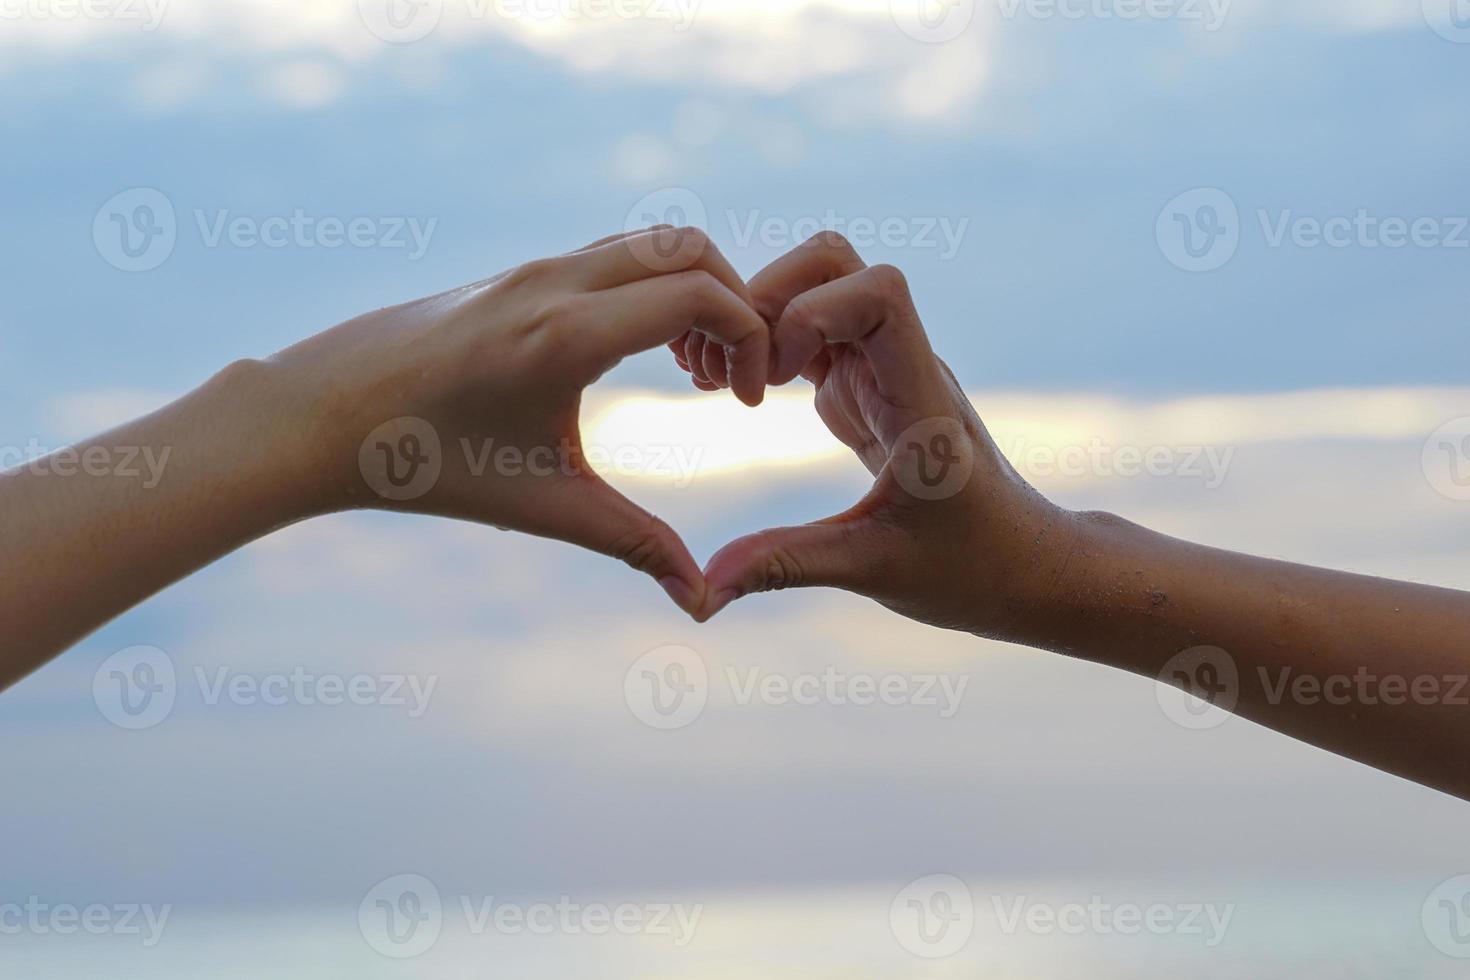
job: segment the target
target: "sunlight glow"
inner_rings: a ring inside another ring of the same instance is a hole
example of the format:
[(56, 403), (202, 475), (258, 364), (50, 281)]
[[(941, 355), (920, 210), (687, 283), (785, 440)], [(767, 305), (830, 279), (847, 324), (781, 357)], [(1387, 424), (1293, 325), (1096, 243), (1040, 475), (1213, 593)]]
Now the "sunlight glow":
[(687, 482), (698, 476), (728, 473), (759, 467), (786, 467), (807, 465), (841, 458), (847, 451), (827, 430), (813, 410), (809, 393), (770, 392), (762, 406), (751, 410), (727, 393), (694, 396), (677, 396), (637, 393), (613, 398), (588, 412), (583, 428), (585, 448), (594, 467), (605, 474)]
[[(1326, 389), (1273, 393), (1206, 396), (1147, 402), (1080, 393), (978, 392), (970, 394), (998, 447), (1028, 478), (1045, 485), (1049, 474), (1033, 472), (1027, 461), (1076, 449), (1087, 451), (1233, 449), (1242, 446), (1323, 440), (1419, 442), (1447, 420), (1464, 414), (1470, 395), (1466, 389), (1426, 388)], [(733, 475), (761, 469), (792, 469), (834, 465), (850, 455), (817, 417), (807, 391), (772, 391), (761, 407), (750, 410), (727, 392), (682, 396), (640, 391), (589, 392), (583, 431), (590, 462), (601, 473), (688, 485), (696, 476)], [(1087, 473), (1078, 478), (1098, 478), (1105, 474)]]

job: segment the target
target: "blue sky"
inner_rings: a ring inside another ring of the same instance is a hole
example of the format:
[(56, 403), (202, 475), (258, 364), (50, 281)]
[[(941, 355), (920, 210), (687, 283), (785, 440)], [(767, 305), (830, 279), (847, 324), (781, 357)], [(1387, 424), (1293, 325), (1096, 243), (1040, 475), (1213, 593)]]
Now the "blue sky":
[[(0, 21), (0, 125), (8, 176), (0, 197), (0, 445), (56, 447), (185, 391), (234, 357), (263, 355), (357, 313), (459, 284), (622, 228), (643, 202), (697, 204), (713, 237), (747, 275), (781, 251), (782, 234), (828, 217), (898, 229), (864, 253), (908, 272), (928, 329), (1003, 445), (1164, 447), (1168, 473), (1022, 471), (1068, 506), (1103, 507), (1174, 534), (1271, 555), (1470, 588), (1466, 502), (1430, 459), (1431, 433), (1470, 414), (1465, 89), (1470, 52), (1438, 3), (1234, 2), (1215, 31), (1182, 17), (1120, 21), (1089, 0), (1076, 20), (981, 3), (965, 31), (942, 44), (915, 41), (883, 2), (702, 3), (686, 31), (656, 19), (476, 17), (452, 0), (423, 40), (387, 45), (366, 29), (373, 3), (174, 0), (153, 32), (127, 20), (39, 17), (34, 4)], [(912, 625), (853, 597), (805, 592), (749, 600), (705, 628), (685, 622), (639, 577), (561, 545), (417, 519), (358, 514), (311, 523), (250, 547), (129, 614), (4, 696), (5, 900), (170, 903), (166, 939), (148, 950), (124, 937), (0, 936), (0, 963), (53, 975), (175, 975), (288, 961), (303, 976), (481, 975), (497, 964), (560, 973), (589, 958), (621, 976), (841, 969), (855, 953), (895, 977), (924, 967), (888, 935), (888, 901), (910, 880), (944, 871), (985, 894), (1220, 899), (1237, 905), (1231, 938), (1208, 953), (1177, 937), (1106, 944), (1128, 971), (1228, 976), (1243, 961), (1291, 975), (1410, 962), (1422, 977), (1451, 976), (1419, 906), (1439, 883), (1470, 870), (1461, 804), (1235, 721), (1201, 732), (1174, 725), (1146, 679)], [(378, 955), (353, 922), (374, 883), (407, 871), (429, 877), (444, 895), (680, 897), (706, 904), (707, 926), (689, 949), (447, 935), (435, 949), (405, 964)], [(722, 432), (691, 432), (675, 422), (694, 402), (675, 401), (637, 437), (718, 455), (741, 435), (789, 446), (680, 485), (648, 473), (622, 482), (685, 533), (698, 558), (753, 526), (821, 517), (862, 493), (864, 472), (798, 421), (765, 431), (735, 415)], [(830, 668), (848, 675), (968, 678), (964, 704), (948, 719), (923, 706), (743, 705), (727, 679), (750, 670), (812, 676)], [(435, 679), (422, 716), (394, 706), (208, 702), (218, 671), (256, 680), (293, 673)], [(695, 650), (711, 675), (710, 706), (686, 729), (657, 732), (630, 713), (624, 680), (648, 652), (673, 643)], [(110, 725), (92, 690), (106, 658), (141, 644), (163, 651), (177, 672), (177, 701), (165, 721), (139, 732)], [(400, 218), (431, 229), (426, 249), (209, 244), (221, 214), (256, 225), (299, 213), (315, 222), (367, 218), (378, 241)], [(93, 236), (112, 199), (136, 188), (156, 189), (174, 210), (176, 245), (156, 269), (124, 272)], [(943, 962), (952, 968), (1065, 976), (1096, 960), (1091, 942), (996, 934)], [(1206, 251), (1207, 272), (1182, 269), (1170, 203), (1201, 188), (1182, 213), (1201, 227), (1200, 202), (1232, 206), (1236, 244)], [(634, 392), (696, 397), (657, 353), (625, 363), (589, 396), (589, 412), (625, 408)], [(1364, 215), (1342, 247), (1313, 243), (1312, 225)], [(1427, 245), (1388, 246), (1393, 220), (1419, 225)], [(1184, 465), (1193, 450), (1215, 449), (1219, 480)]]

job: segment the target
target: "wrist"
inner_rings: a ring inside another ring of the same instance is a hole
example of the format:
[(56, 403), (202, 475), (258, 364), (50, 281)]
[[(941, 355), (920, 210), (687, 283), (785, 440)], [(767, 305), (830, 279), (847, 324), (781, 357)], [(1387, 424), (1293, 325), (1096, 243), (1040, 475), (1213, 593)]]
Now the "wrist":
[(248, 498), (272, 527), (336, 510), (331, 489), (334, 452), (325, 432), (330, 423), (308, 387), (284, 363), (245, 359), (231, 363), (211, 378), (190, 397), (199, 399), (213, 450), (203, 453), (231, 482), (230, 492)]
[[(1096, 511), (1068, 511), (1056, 508), (1053, 525), (1044, 536), (1055, 545), (1038, 564), (1022, 613), (1015, 619), (1009, 641), (1075, 655), (1083, 655), (1080, 644), (1085, 638), (1101, 642), (1101, 635), (1115, 625), (1121, 609), (1138, 610), (1147, 613), (1168, 602), (1167, 596), (1152, 584), (1138, 538), (1148, 531), (1111, 513)], [(1137, 584), (1137, 598), (1124, 601), (1124, 593)], [(1091, 648), (1100, 648), (1106, 644), (1092, 641)], [(1120, 570), (1125, 567), (1133, 571), (1126, 577)]]

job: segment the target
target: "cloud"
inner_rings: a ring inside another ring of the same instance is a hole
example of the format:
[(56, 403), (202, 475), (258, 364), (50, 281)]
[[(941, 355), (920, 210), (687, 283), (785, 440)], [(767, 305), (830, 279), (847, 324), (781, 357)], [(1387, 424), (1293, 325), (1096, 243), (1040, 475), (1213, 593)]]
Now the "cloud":
[(171, 401), (176, 396), (153, 390), (126, 388), (106, 388), (61, 395), (49, 400), (43, 410), (43, 420), (61, 439), (76, 440), (100, 433), (154, 411)]
[(271, 0), (102, 0), (86, 6), (92, 15), (58, 16), (59, 7), (35, 0), (14, 8), (0, 35), (0, 48), (15, 57), (41, 60), (118, 51), (140, 58), (132, 94), (143, 107), (173, 106), (197, 90), (198, 64), (185, 68), (174, 61), (184, 49), (191, 58), (243, 64), (258, 76), (261, 94), (287, 108), (315, 107), (339, 100), (351, 90), (343, 75), (407, 54), (441, 63), (457, 50), (507, 42), (532, 51), (572, 73), (608, 75), (688, 89), (693, 82), (767, 94), (790, 92), (813, 83), (837, 80), (868, 109), (933, 121), (966, 104), (983, 85), (988, 33), (983, 19), (966, 19), (956, 38), (940, 46), (910, 37), (885, 0), (321, 0), (311, 3)]

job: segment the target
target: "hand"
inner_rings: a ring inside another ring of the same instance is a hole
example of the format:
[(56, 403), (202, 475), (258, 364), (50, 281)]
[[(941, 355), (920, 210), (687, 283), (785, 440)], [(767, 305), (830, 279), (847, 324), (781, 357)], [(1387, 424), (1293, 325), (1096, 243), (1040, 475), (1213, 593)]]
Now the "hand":
[(654, 577), (681, 608), (693, 614), (704, 601), (703, 577), (682, 541), (671, 528), (618, 493), (585, 465), (577, 418), (582, 391), (627, 355), (664, 344), (688, 330), (715, 338), (729, 354), (726, 381), (751, 406), (762, 401), (769, 364), (769, 330), (752, 309), (744, 283), (702, 231), (661, 228), (602, 240), (572, 254), (530, 263), (491, 279), (352, 320), (278, 354), (271, 362), (298, 381), (297, 389), (314, 391), (311, 416), (322, 421), (314, 439), (329, 476), (321, 483), (317, 510), (378, 507), (466, 519), (570, 542), (615, 557)]
[[(900, 271), (890, 266), (868, 267), (840, 235), (820, 235), (770, 265), (749, 283), (756, 309), (774, 326), (771, 384), (783, 384), (799, 374), (815, 385), (815, 408), (831, 432), (856, 453), (876, 479), (871, 491), (847, 512), (813, 524), (764, 531), (733, 541), (712, 558), (705, 572), (709, 597), (698, 616), (710, 618), (734, 599), (750, 593), (801, 586), (834, 586), (868, 596), (904, 615), (934, 625), (993, 636), (1008, 633), (1059, 570), (1069, 540), (1069, 516), (1032, 489), (1003, 458), (951, 372), (932, 351)], [(690, 334), (671, 345), (679, 362), (703, 390), (724, 387), (732, 382), (716, 337)]]

